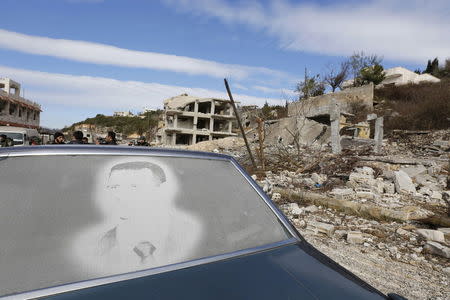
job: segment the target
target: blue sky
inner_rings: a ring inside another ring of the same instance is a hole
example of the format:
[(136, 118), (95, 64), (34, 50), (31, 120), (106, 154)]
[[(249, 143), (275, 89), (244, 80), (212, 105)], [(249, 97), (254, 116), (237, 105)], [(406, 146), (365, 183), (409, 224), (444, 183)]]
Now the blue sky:
[(438, 57), (442, 60), (450, 56), (450, 2), (443, 0), (303, 1), (165, 0), (1, 0), (2, 7), (7, 9), (0, 21), (0, 77), (9, 77), (22, 83), (26, 98), (39, 102), (43, 108), (41, 126), (61, 127), (99, 113), (108, 114), (118, 110), (140, 111), (144, 108), (159, 108), (164, 99), (185, 92), (192, 95), (226, 97), (223, 82), (224, 77), (228, 78), (235, 96), (241, 103), (262, 105), (265, 101), (276, 104), (295, 97), (292, 91), (307, 67), (311, 74), (324, 73), (327, 65), (335, 65), (357, 50), (384, 56), (384, 68), (402, 66), (412, 69), (425, 67), (427, 59)]

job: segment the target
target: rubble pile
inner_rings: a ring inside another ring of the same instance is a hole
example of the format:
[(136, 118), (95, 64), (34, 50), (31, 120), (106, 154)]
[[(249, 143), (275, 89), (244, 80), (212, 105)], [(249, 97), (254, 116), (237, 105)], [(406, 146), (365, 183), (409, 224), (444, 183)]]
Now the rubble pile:
[[(385, 293), (395, 292), (411, 299), (448, 299), (450, 289), (450, 130), (429, 132), (395, 132), (384, 141), (382, 155), (373, 153), (372, 146), (362, 143), (354, 143), (349, 139), (347, 147), (338, 155), (332, 154), (330, 144), (297, 145), (269, 144), (264, 145), (264, 165), (259, 156), (255, 155), (258, 164), (266, 167), (254, 169), (242, 141), (215, 145), (214, 141), (206, 143), (208, 151), (219, 152), (234, 156), (251, 173), (253, 178), (281, 209), (306, 240), (324, 253)], [(259, 146), (254, 140), (250, 147), (256, 154)]]
[[(311, 150), (298, 160), (296, 165), (290, 164), (290, 168), (276, 168), (263, 172), (254, 172), (253, 178), (280, 208), (306, 239), (319, 249), (369, 282), (375, 278), (381, 282), (371, 282), (384, 292), (396, 292), (412, 299), (426, 298), (445, 299), (449, 295), (450, 269), (450, 213), (449, 157), (450, 143), (445, 132), (438, 132), (431, 135), (408, 135), (412, 143), (404, 142), (386, 141), (386, 156), (374, 156), (364, 148), (354, 149), (339, 155), (331, 155), (326, 146)], [(363, 260), (368, 255), (386, 270), (375, 275), (367, 272), (362, 272), (361, 265), (349, 262)], [(393, 213), (387, 217), (376, 212), (368, 216), (359, 209), (361, 205), (365, 208), (384, 209)], [(325, 198), (332, 205), (310, 205), (316, 202), (307, 200), (310, 195)], [(406, 264), (410, 274), (402, 278), (391, 279), (398, 270), (404, 269)], [(408, 289), (406, 282), (415, 280), (422, 288)], [(277, 151), (274, 146), (265, 148), (272, 160), (275, 156), (269, 151)], [(360, 206), (349, 213), (346, 207), (348, 203)], [(398, 218), (398, 212), (408, 211), (409, 215), (404, 218)], [(434, 223), (429, 220), (437, 216), (440, 222)], [(420, 141), (428, 143), (415, 148)], [(294, 156), (297, 150), (293, 146), (291, 152)], [(392, 266), (392, 274), (388, 272)]]

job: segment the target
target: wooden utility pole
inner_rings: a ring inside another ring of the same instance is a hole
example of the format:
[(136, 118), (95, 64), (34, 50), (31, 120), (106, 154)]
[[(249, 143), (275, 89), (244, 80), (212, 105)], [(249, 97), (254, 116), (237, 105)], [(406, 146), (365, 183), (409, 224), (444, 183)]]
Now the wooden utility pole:
[(257, 118), (258, 128), (259, 148), (259, 157), (261, 164), (262, 170), (265, 171), (265, 165), (264, 146), (265, 135), (264, 124), (264, 120), (260, 118)]
[(257, 166), (252, 154), (250, 147), (247, 140), (246, 135), (241, 122), (240, 119), (234, 100), (230, 89), (228, 83), (226, 79), (224, 79), (225, 86), (232, 106), (236, 117), (237, 122), (243, 137), (248, 152), (253, 166), (255, 169), (256, 171), (257, 167)]

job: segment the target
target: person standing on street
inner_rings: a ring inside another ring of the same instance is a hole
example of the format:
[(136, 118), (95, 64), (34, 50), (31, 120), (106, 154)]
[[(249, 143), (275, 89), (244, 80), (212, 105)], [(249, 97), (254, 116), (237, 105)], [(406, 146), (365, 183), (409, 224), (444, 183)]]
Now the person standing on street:
[(83, 144), (83, 140), (82, 142), (83, 136), (83, 132), (81, 131), (74, 131), (72, 135), (72, 140), (68, 143), (71, 144)]
[(56, 145), (65, 144), (66, 141), (64, 136), (63, 133), (59, 132), (56, 132), (54, 135), (54, 141), (51, 143)]
[(115, 132), (111, 131), (108, 131), (107, 135), (105, 139), (105, 143), (103, 144), (108, 145), (117, 145), (116, 136)]

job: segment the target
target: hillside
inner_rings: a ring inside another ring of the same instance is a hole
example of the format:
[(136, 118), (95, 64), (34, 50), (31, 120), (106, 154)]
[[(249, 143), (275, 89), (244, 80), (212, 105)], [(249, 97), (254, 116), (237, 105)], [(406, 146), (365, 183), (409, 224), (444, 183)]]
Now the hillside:
[(92, 118), (88, 118), (83, 121), (75, 123), (68, 127), (63, 130), (67, 131), (73, 131), (76, 126), (82, 124), (90, 124), (95, 125), (99, 127), (109, 128), (117, 132), (127, 135), (137, 133), (141, 135), (146, 131), (157, 126), (159, 112), (157, 111), (155, 112), (151, 112), (142, 117), (136, 116), (131, 117), (111, 116), (107, 116), (99, 114)]
[(444, 79), (438, 83), (409, 84), (411, 85), (384, 87), (379, 89), (375, 89), (375, 99), (379, 104), (376, 109), (386, 116), (385, 127), (387, 131), (396, 129), (407, 130), (437, 130), (450, 128), (450, 79)]

